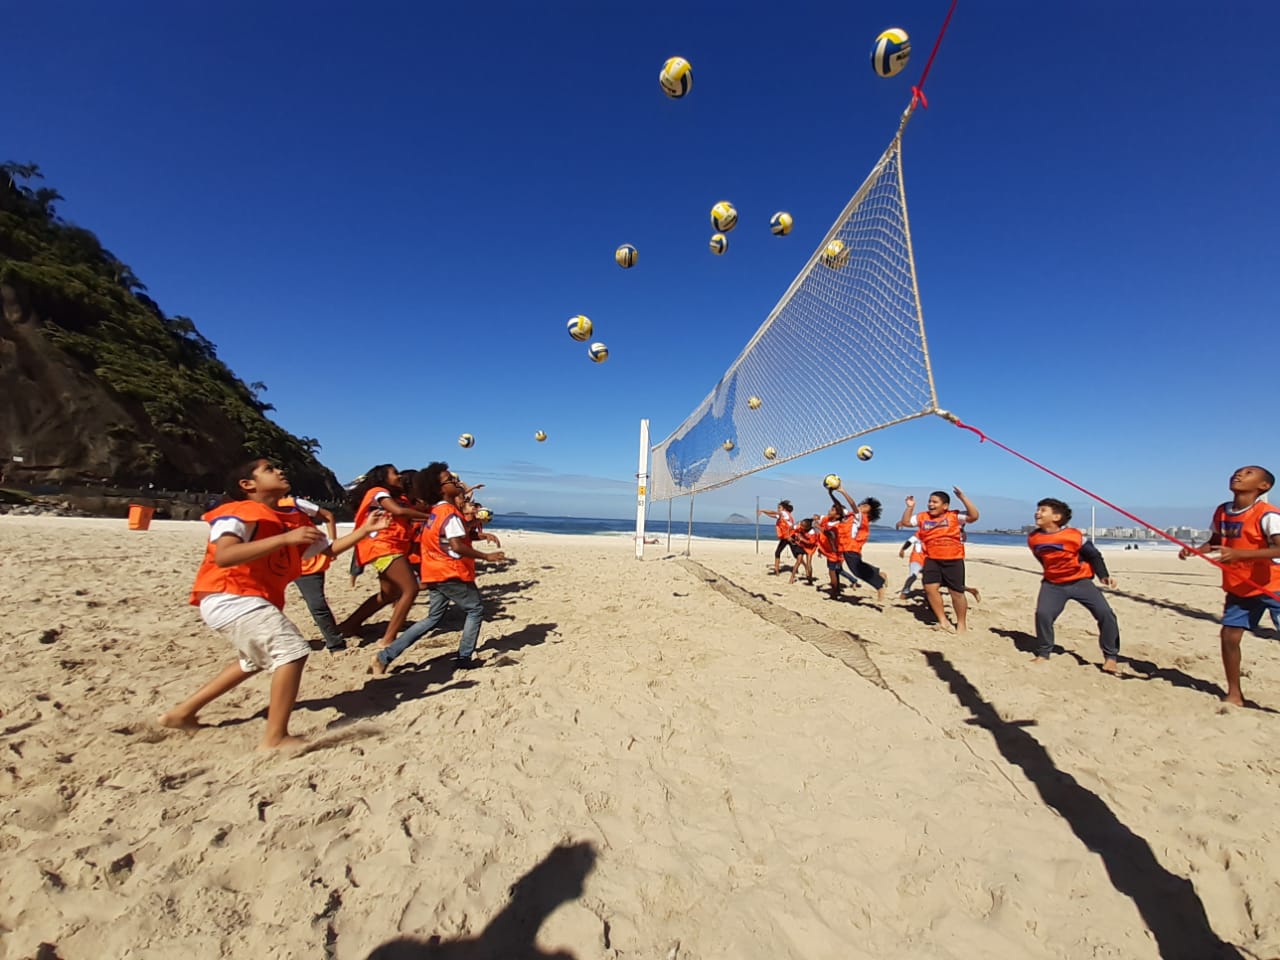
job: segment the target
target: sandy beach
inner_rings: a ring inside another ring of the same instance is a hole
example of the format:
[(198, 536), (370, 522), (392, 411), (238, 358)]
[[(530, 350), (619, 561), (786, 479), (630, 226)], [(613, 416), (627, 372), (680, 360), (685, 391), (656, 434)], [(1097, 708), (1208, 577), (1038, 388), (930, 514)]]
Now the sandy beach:
[[(1274, 814), (1280, 779), (1280, 642), (1246, 637), (1244, 690), (1258, 709), (1225, 708), (1216, 629), (1221, 600), (1217, 570), (1158, 551), (1107, 551), (1123, 639), (1120, 676), (1103, 675), (1092, 619), (1074, 605), (1058, 621), (1059, 652), (1047, 666), (1029, 667), (1038, 566), (1025, 549), (970, 546), (969, 581), (983, 592), (962, 638), (929, 629), (923, 599), (878, 606), (866, 587), (843, 600), (766, 573), (773, 556), (749, 542), (695, 541), (689, 560), (652, 545), (637, 563), (630, 539), (500, 532), (515, 565), (481, 576), (487, 611), (479, 670), (450, 673), (460, 621), (449, 619), (377, 681), (366, 673), (371, 647), (311, 656), (292, 728), (313, 742), (299, 755), (258, 755), (268, 679), (254, 678), (208, 708), (198, 734), (161, 730), (153, 721), (230, 659), (230, 650), (186, 602), (207, 527), (167, 521), (133, 533), (120, 521), (0, 517), (0, 629), (11, 656), (0, 684), (0, 958), (91, 958), (653, 958), (659, 960), (818, 958), (1269, 958), (1280, 956), (1280, 827)], [(370, 574), (353, 590), (340, 562), (328, 579), (329, 602), (341, 618), (374, 588)], [(895, 542), (871, 543), (865, 557), (887, 571), (892, 594), (907, 572)], [(319, 634), (292, 588), (286, 611), (319, 648)]]

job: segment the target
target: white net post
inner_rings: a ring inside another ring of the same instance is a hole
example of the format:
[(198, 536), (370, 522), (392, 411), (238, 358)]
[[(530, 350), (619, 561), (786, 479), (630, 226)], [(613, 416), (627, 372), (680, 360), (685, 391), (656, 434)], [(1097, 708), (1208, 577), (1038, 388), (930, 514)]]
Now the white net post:
[(713, 489), (755, 472), (891, 425), (937, 412), (938, 404), (927, 349), (902, 178), (901, 137), (906, 117), (896, 136), (780, 300), (710, 394), (677, 429), (652, 449), (649, 492), (652, 499), (665, 499)]
[(643, 559), (645, 540), (645, 518), (648, 486), (649, 480), (648, 467), (649, 445), (649, 419), (641, 419), (640, 424), (639, 459), (637, 475), (637, 504), (635, 546), (635, 555), (637, 559)]

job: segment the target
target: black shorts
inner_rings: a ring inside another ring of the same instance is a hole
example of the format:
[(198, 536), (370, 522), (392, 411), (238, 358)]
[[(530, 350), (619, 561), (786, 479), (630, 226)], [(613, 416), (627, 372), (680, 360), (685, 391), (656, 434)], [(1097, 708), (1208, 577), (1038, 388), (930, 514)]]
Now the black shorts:
[(927, 584), (940, 584), (950, 590), (961, 592), (965, 591), (965, 563), (963, 558), (944, 560), (938, 560), (931, 558), (926, 558), (922, 573), (922, 583)]

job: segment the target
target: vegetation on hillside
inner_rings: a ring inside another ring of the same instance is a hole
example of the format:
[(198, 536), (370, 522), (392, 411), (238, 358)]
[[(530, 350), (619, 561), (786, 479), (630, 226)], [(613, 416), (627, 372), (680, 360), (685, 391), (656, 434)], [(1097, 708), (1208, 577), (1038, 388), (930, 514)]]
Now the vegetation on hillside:
[[(315, 439), (294, 437), (264, 415), (274, 407), (261, 399), (265, 384), (246, 385), (217, 357), (215, 345), (202, 335), (189, 317), (166, 315), (131, 269), (103, 246), (93, 232), (65, 221), (56, 213), (62, 195), (39, 182), (44, 178), (35, 164), (4, 163), (0, 165), (0, 285), (10, 285), (45, 326), (46, 337), (114, 394), (145, 412), (154, 430), (179, 442), (201, 440), (210, 409), (220, 411), (242, 436), (242, 455), (261, 454), (304, 474), (332, 476), (314, 456), (320, 445)], [(163, 456), (153, 445), (151, 455), (157, 468)]]

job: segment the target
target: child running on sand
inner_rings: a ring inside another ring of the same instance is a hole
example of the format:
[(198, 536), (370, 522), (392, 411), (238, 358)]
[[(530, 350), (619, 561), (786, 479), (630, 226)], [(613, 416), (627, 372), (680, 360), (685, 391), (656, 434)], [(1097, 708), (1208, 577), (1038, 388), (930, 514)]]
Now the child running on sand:
[(457, 506), (466, 496), (466, 488), (445, 463), (432, 463), (418, 476), (424, 501), (436, 501), (422, 534), (421, 547), (422, 563), (421, 580), (430, 590), (428, 617), (413, 624), (392, 643), (381, 645), (369, 668), (375, 676), (382, 676), (397, 657), (438, 625), (450, 605), (455, 603), (466, 615), (457, 655), (454, 661), (455, 668), (467, 669), (480, 666), (480, 660), (474, 656), (483, 617), (483, 605), (476, 583), (475, 561), (504, 562), (507, 558), (503, 552), (481, 552), (472, 547), (467, 527)]
[[(1256, 464), (1238, 468), (1228, 482), (1233, 499), (1219, 505), (1213, 515), (1210, 540), (1196, 549), (1215, 557), (1223, 565), (1222, 584), (1225, 596), (1220, 635), (1221, 652), (1227, 683), (1226, 702), (1240, 706), (1245, 705), (1240, 681), (1241, 643), (1245, 628), (1255, 633), (1265, 612), (1270, 612), (1274, 619), (1280, 611), (1280, 602), (1272, 595), (1280, 592), (1280, 508), (1267, 502), (1263, 496), (1275, 485), (1275, 475)], [(1181, 560), (1194, 554), (1184, 548), (1179, 554)]]
[(925, 556), (922, 577), (927, 599), (941, 629), (950, 629), (951, 625), (945, 614), (941, 592), (943, 586), (949, 590), (956, 619), (955, 632), (966, 633), (968, 604), (966, 596), (963, 529), (965, 524), (976, 521), (979, 516), (978, 510), (957, 486), (953, 491), (965, 507), (964, 513), (950, 509), (951, 498), (945, 491), (935, 491), (929, 495), (927, 512), (914, 513), (915, 499), (912, 495), (905, 498), (905, 507), (899, 526), (917, 528), (917, 535), (924, 548)]
[(303, 739), (289, 735), (288, 727), (310, 646), (292, 622), (283, 615), (285, 587), (300, 575), (303, 559), (320, 552), (341, 553), (367, 535), (385, 528), (388, 520), (381, 513), (367, 519), (362, 526), (325, 547), (323, 535), (300, 509), (276, 510), (280, 498), (289, 493), (290, 485), (282, 470), (262, 458), (248, 461), (230, 474), (227, 502), (203, 515), (210, 526), (209, 538), (189, 601), (199, 607), (203, 621), (233, 644), (240, 656), (184, 702), (157, 718), (161, 726), (191, 730), (199, 727), (198, 714), (203, 707), (263, 669), (272, 673), (266, 729), (259, 750), (301, 745)]
[(1042, 566), (1044, 573), (1035, 609), (1035, 622), (1038, 645), (1034, 663), (1047, 662), (1054, 646), (1054, 624), (1069, 599), (1081, 603), (1093, 616), (1099, 627), (1099, 642), (1104, 656), (1103, 671), (1116, 673), (1120, 638), (1116, 617), (1105, 597), (1093, 581), (1095, 574), (1106, 586), (1115, 586), (1101, 554), (1079, 529), (1067, 527), (1073, 515), (1070, 507), (1059, 499), (1047, 498), (1039, 501), (1035, 514), (1036, 530), (1028, 536), (1028, 546)]
[(384, 646), (392, 642), (404, 624), (419, 592), (419, 584), (407, 559), (410, 552), (413, 521), (428, 519), (428, 512), (413, 508), (399, 485), (399, 473), (392, 464), (382, 464), (370, 469), (364, 481), (352, 492), (351, 501), (357, 525), (361, 525), (374, 509), (390, 514), (391, 521), (385, 530), (359, 541), (356, 546), (356, 560), (362, 566), (372, 566), (379, 575), (379, 591), (359, 606), (339, 627), (344, 636), (355, 636), (368, 618), (387, 604), (395, 603), (381, 641)]
[(775, 550), (773, 575), (780, 575), (781, 557), (784, 549), (792, 549), (793, 557), (796, 556), (796, 550), (789, 540), (795, 528), (793, 513), (793, 506), (789, 500), (783, 500), (778, 503), (777, 510), (758, 509), (757, 514), (771, 517), (775, 519), (775, 530), (778, 542)]

